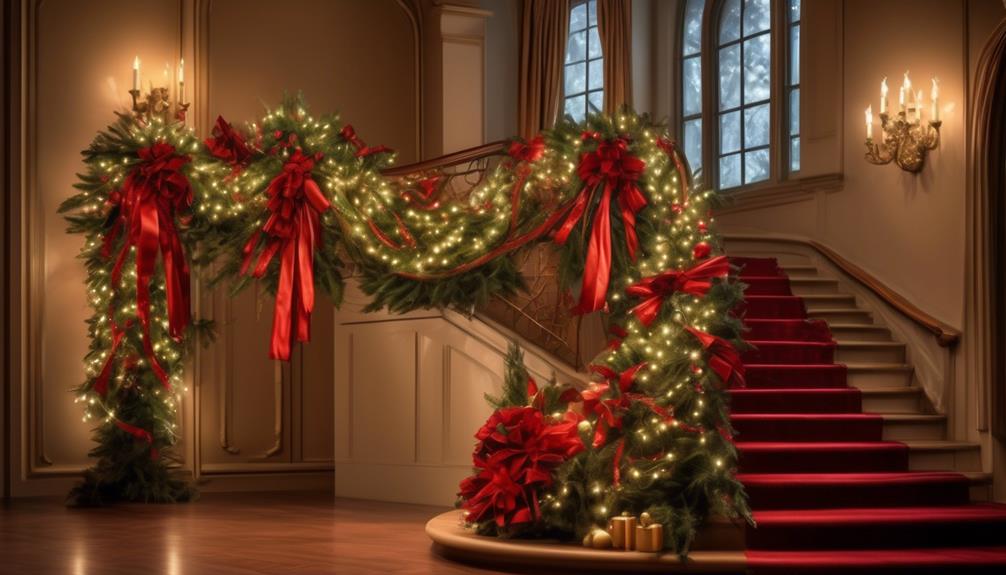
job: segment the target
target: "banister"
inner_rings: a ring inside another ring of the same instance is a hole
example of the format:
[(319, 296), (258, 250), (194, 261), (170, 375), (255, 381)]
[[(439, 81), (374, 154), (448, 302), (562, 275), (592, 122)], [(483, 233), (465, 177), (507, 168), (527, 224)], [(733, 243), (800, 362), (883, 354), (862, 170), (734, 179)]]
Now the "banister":
[(787, 237), (734, 234), (724, 234), (724, 239), (730, 240), (779, 242), (808, 245), (847, 275), (856, 280), (897, 311), (934, 335), (941, 347), (954, 347), (961, 339), (961, 332), (928, 314), (863, 269), (843, 257), (829, 247), (814, 240)]
[(465, 149), (445, 155), (409, 164), (389, 168), (382, 171), (385, 176), (395, 177), (418, 173), (440, 168), (444, 168), (474, 161), (484, 158), (503, 154), (508, 144), (506, 141), (497, 141)]

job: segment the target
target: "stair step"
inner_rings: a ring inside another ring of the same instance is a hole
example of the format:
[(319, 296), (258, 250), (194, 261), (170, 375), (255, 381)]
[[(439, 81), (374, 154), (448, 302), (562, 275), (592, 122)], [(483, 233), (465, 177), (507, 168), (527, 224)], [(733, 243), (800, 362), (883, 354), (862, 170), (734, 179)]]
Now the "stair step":
[(853, 388), (795, 389), (736, 389), (730, 390), (731, 401), (730, 406), (732, 413), (858, 413), (862, 411), (861, 391)]
[[(815, 414), (793, 413), (765, 414), (731, 414), (731, 423), (737, 432), (737, 436), (741, 441), (750, 442), (762, 441), (773, 442), (799, 441), (812, 442), (839, 442), (846, 441), (861, 442), (880, 441), (886, 432), (885, 419), (879, 415), (865, 414)], [(907, 431), (901, 431), (898, 435), (906, 435)]]
[(903, 413), (920, 413), (922, 408), (924, 395), (921, 388), (915, 387), (895, 386), (897, 387), (873, 387), (860, 390), (861, 394), (861, 404), (863, 412), (896, 414)]
[(871, 313), (865, 310), (856, 308), (848, 308), (816, 307), (813, 309), (808, 308), (807, 317), (813, 319), (820, 319), (830, 323), (840, 323), (848, 325), (852, 324), (859, 325), (872, 325), (873, 321)]
[(890, 341), (892, 337), (890, 330), (884, 326), (859, 324), (830, 323), (828, 326), (834, 339), (840, 341)]
[(980, 446), (976, 443), (950, 441), (860, 442), (747, 442), (742, 439), (735, 444), (739, 454), (739, 470), (744, 473), (873, 472), (898, 471), (949, 471), (972, 472), (981, 470)]
[(869, 389), (881, 387), (885, 388), (902, 386), (907, 387), (912, 385), (914, 368), (910, 365), (901, 363), (887, 364), (876, 364), (846, 363), (846, 367), (848, 376), (847, 381), (850, 386), (862, 389)]
[(746, 560), (750, 571), (755, 574), (771, 573), (777, 575), (787, 574), (816, 575), (874, 575), (878, 573), (900, 573), (916, 575), (959, 574), (1000, 574), (1006, 571), (1006, 546), (1000, 547), (959, 547), (955, 548), (935, 547), (920, 549), (891, 549), (863, 550), (845, 549), (834, 551), (746, 551)]
[(843, 341), (839, 340), (834, 360), (839, 363), (905, 363), (906, 349), (905, 344), (900, 342), (856, 341)]
[(747, 364), (823, 365), (835, 363), (835, 356), (836, 344), (832, 341), (820, 342), (798, 341), (771, 341), (747, 340), (753, 348), (742, 353), (742, 360)]
[(855, 296), (848, 294), (835, 293), (833, 294), (813, 294), (801, 296), (809, 313), (818, 310), (858, 310), (857, 306)]
[(963, 505), (969, 502), (973, 478), (954, 472), (906, 472), (846, 473), (792, 473), (738, 474), (736, 478), (744, 484), (752, 509), (812, 509), (850, 507), (875, 507)]
[(980, 444), (976, 443), (944, 440), (940, 441), (919, 440), (902, 442), (909, 448), (909, 470), (955, 470), (963, 472), (979, 471), (982, 469)]
[(941, 440), (946, 438), (946, 415), (916, 414), (883, 414), (883, 439), (890, 441), (921, 440)]
[(753, 515), (758, 528), (747, 528), (746, 542), (749, 549), (825, 549), (928, 548), (942, 546), (984, 546), (1000, 544), (1006, 540), (1006, 505), (980, 503), (957, 506), (937, 506), (870, 508), (816, 509), (755, 511)]
[(798, 296), (837, 294), (839, 287), (839, 282), (834, 279), (815, 276), (810, 277), (790, 277), (790, 288), (793, 294)]
[(799, 278), (817, 276), (819, 273), (817, 267), (811, 264), (781, 264), (780, 267), (782, 271), (792, 278)]

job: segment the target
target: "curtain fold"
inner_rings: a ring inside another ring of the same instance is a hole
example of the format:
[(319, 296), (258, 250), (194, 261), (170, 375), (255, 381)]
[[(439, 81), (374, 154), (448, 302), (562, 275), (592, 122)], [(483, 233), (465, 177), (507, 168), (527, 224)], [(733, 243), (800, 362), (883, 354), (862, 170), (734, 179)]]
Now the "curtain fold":
[(598, 30), (602, 48), (604, 84), (604, 112), (610, 114), (617, 112), (623, 105), (632, 103), (631, 84), (631, 0), (597, 0)]
[(518, 92), (518, 127), (521, 135), (526, 138), (532, 137), (543, 129), (552, 127), (559, 116), (562, 90), (565, 52), (568, 32), (569, 0), (523, 0), (522, 10)]

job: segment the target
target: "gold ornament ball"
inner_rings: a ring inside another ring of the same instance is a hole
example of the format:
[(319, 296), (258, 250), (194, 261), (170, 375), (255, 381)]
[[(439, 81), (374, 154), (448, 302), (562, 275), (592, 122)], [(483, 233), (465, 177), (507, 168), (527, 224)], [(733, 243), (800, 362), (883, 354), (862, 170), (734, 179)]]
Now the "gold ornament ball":
[(646, 527), (652, 524), (652, 518), (648, 512), (642, 512), (639, 517), (639, 522), (641, 526)]
[(612, 539), (610, 535), (607, 531), (600, 529), (595, 529), (592, 534), (592, 547), (596, 549), (607, 549), (612, 547)]

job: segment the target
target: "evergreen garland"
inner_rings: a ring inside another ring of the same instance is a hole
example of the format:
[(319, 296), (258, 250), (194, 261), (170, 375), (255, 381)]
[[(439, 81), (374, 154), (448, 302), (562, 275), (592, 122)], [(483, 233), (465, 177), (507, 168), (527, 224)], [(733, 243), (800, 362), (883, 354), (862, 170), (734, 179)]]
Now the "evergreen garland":
[[(87, 323), (91, 346), (84, 360), (85, 380), (75, 391), (75, 401), (84, 405), (84, 420), (95, 423), (94, 439), (97, 444), (89, 456), (98, 460), (68, 497), (72, 504), (93, 505), (120, 500), (158, 502), (185, 501), (194, 496), (195, 489), (177, 468), (177, 457), (172, 449), (177, 441), (177, 412), (183, 396), (182, 369), (194, 336), (212, 337), (211, 325), (202, 321), (190, 322), (182, 337), (170, 335), (164, 267), (157, 264), (150, 279), (150, 336), (157, 361), (166, 374), (166, 384), (150, 367), (138, 310), (136, 247), (129, 248), (130, 224), (125, 218), (126, 185), (144, 163), (140, 155), (156, 146), (170, 146), (182, 176), (195, 184), (189, 155), (198, 151), (201, 145), (182, 123), (155, 118), (144, 120), (121, 113), (116, 122), (100, 133), (82, 154), (87, 169), (74, 187), (79, 191), (59, 207), (69, 224), (68, 231), (86, 236), (80, 255), (87, 272), (87, 295), (93, 314)], [(191, 253), (196, 238), (206, 230), (207, 222), (184, 209), (174, 214), (174, 222), (161, 222), (161, 227), (173, 223), (186, 256)], [(116, 285), (112, 280), (118, 262), (122, 279)], [(197, 189), (191, 196), (197, 207), (200, 194)]]

